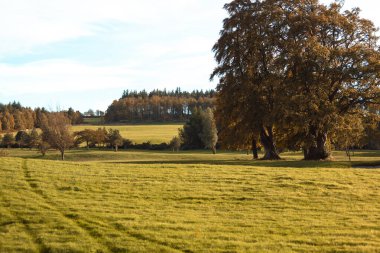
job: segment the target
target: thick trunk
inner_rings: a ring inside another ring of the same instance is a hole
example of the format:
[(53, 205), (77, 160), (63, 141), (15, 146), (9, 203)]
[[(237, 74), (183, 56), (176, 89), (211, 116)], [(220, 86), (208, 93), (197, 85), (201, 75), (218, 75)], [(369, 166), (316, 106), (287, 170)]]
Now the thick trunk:
[(115, 145), (115, 152), (119, 151), (118, 150), (118, 145)]
[(61, 160), (63, 161), (65, 159), (64, 154), (65, 151), (63, 150), (59, 151), (61, 152)]
[(279, 155), (278, 151), (275, 145), (273, 135), (273, 128), (271, 127), (262, 127), (262, 129), (260, 133), (260, 140), (264, 148), (265, 154), (263, 158), (263, 160), (279, 160), (281, 159)]
[(254, 139), (252, 141), (252, 146), (253, 158), (254, 160), (258, 159), (258, 154), (257, 141), (258, 140)]
[(309, 147), (305, 148), (304, 149), (304, 159), (307, 160), (325, 160), (330, 158), (331, 154), (328, 143), (328, 139), (327, 134), (323, 133), (325, 134), (318, 134), (315, 141), (315, 144)]
[(212, 153), (215, 154), (216, 154), (216, 147), (214, 147), (216, 146), (212, 147)]

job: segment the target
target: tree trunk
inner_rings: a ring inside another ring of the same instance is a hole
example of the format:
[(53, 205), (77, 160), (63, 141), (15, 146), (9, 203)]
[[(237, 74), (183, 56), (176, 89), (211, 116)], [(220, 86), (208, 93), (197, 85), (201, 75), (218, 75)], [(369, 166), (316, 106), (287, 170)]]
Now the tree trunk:
[(119, 151), (118, 150), (118, 145), (115, 145), (115, 152)]
[(261, 159), (266, 160), (279, 160), (281, 159), (279, 155), (278, 151), (275, 145), (273, 135), (273, 127), (262, 127), (262, 129), (260, 133), (260, 139), (262, 144), (264, 148), (265, 154), (263, 158)]
[(65, 157), (64, 155), (65, 151), (63, 150), (59, 151), (61, 152), (61, 160), (64, 161)]
[(252, 146), (253, 158), (254, 160), (258, 159), (258, 153), (257, 144), (257, 140), (254, 138), (252, 141)]
[(309, 147), (305, 148), (304, 149), (304, 159), (307, 160), (325, 160), (331, 157), (331, 153), (328, 146), (328, 138), (326, 133), (322, 133), (324, 134), (318, 134), (315, 141), (315, 144)]
[(215, 146), (210, 149), (212, 149), (212, 153), (215, 155), (216, 154), (216, 150)]

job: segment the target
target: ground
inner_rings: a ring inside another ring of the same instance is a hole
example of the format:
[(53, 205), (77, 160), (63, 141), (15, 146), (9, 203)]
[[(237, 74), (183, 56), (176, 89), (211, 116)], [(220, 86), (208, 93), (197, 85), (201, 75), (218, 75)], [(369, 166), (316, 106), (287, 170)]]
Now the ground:
[[(380, 153), (375, 151), (357, 152), (351, 164), (341, 151), (334, 153), (337, 162), (310, 162), (300, 161), (301, 153), (285, 153), (283, 161), (251, 161), (250, 156), (236, 152), (222, 152), (213, 156), (209, 151), (173, 152), (126, 151), (119, 152), (92, 150), (73, 150), (67, 153), (67, 162), (56, 161), (59, 155), (51, 151), (45, 159), (33, 150), (9, 150), (9, 157), (0, 158), (0, 252), (201, 252), (380, 252), (380, 170), (369, 167), (380, 163)], [(358, 166), (367, 168), (352, 168)]]

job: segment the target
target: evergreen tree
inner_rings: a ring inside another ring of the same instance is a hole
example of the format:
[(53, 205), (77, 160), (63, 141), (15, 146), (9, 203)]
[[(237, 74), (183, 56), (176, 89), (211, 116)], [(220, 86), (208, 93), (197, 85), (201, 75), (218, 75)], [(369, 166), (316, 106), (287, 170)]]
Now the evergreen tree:
[(195, 108), (192, 113), (189, 119), (185, 124), (183, 128), (184, 129), (179, 129), (179, 135), (184, 149), (203, 149), (204, 145), (200, 137), (200, 133), (202, 132), (202, 121), (200, 109)]

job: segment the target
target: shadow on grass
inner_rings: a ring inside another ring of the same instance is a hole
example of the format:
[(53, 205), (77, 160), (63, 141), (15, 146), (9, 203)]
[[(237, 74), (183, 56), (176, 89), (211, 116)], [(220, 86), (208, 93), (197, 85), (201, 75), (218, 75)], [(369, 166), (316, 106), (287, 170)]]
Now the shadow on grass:
[(189, 165), (193, 164), (214, 165), (248, 166), (259, 167), (281, 167), (285, 168), (289, 167), (296, 168), (344, 168), (363, 167), (370, 166), (368, 167), (380, 166), (380, 161), (368, 162), (359, 162), (337, 161), (306, 161), (302, 160), (296, 161), (282, 160), (278, 161), (248, 160), (167, 160), (165, 161), (137, 161), (109, 162), (115, 164), (129, 164), (152, 165), (179, 164)]

